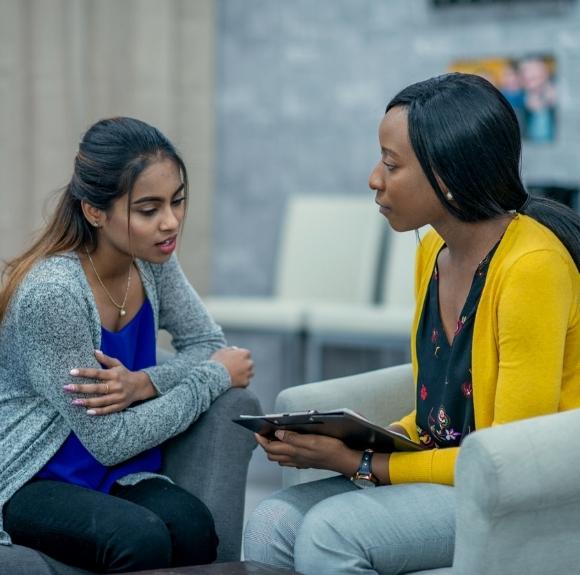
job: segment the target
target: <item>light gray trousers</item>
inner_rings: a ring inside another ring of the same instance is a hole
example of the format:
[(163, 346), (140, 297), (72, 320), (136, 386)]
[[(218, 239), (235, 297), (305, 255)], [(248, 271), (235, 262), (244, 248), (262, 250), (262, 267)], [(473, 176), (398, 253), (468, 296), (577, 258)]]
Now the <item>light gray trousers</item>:
[(453, 487), (431, 484), (410, 484), (380, 487), (360, 490), (342, 476), (294, 486), (276, 493), (258, 506), (247, 524), (244, 539), (245, 559), (296, 570), (305, 575), (348, 575), (370, 574), (390, 575), (451, 566), (453, 557), (455, 526), (455, 496)]

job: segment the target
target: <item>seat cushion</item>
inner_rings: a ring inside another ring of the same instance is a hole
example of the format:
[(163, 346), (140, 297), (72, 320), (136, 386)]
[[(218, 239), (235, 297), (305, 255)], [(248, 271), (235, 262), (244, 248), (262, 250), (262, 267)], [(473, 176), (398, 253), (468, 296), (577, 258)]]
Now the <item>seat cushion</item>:
[(303, 302), (273, 298), (245, 297), (208, 297), (203, 301), (217, 323), (221, 325), (226, 331), (236, 329), (255, 331), (286, 331), (295, 332), (303, 327), (305, 314)]
[(9, 545), (11, 546), (0, 545), (0, 575), (92, 575), (92, 572), (82, 569), (66, 565), (33, 549), (18, 545)]
[(0, 544), (0, 565), (2, 568), (2, 573), (13, 575), (52, 575), (52, 571), (39, 553), (29, 548), (18, 545), (5, 546)]
[(430, 570), (423, 570), (419, 572), (416, 572), (410, 573), (407, 575), (452, 575), (453, 571), (451, 566), (446, 568), (441, 568)]

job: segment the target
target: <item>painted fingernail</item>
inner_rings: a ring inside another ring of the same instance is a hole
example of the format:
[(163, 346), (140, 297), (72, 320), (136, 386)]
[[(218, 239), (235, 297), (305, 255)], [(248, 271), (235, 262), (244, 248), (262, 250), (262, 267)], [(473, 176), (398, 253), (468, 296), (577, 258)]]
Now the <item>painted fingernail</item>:
[(81, 406), (85, 404), (85, 401), (81, 399), (75, 399), (71, 402), (73, 406), (74, 405), (79, 405)]
[(74, 392), (76, 388), (75, 389), (75, 385), (71, 384), (67, 384), (63, 386), (63, 388), (64, 390), (70, 392)]
[(100, 354), (104, 353), (100, 350), (95, 350), (95, 353), (100, 355)]
[(96, 411), (91, 409), (89, 410), (87, 410), (86, 413), (88, 415), (96, 415)]
[(282, 440), (284, 437), (284, 431), (282, 430), (276, 430), (274, 434), (275, 435), (277, 439)]
[(79, 370), (75, 368), (75, 369), (70, 370), (69, 374), (75, 376), (79, 374)]

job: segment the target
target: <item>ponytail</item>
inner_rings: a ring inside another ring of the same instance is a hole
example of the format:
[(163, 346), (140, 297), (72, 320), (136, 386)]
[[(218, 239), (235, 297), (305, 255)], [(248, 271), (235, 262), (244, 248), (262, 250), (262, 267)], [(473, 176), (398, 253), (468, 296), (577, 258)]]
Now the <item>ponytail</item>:
[(556, 201), (549, 199), (530, 195), (518, 212), (533, 218), (548, 228), (556, 235), (572, 256), (578, 270), (580, 273), (580, 216), (570, 208)]
[(0, 324), (3, 320), (12, 297), (23, 279), (37, 261), (46, 257), (69, 251), (73, 251), (86, 244), (93, 245), (96, 240), (95, 233), (82, 214), (80, 201), (73, 196), (71, 189), (73, 181), (62, 192), (55, 211), (42, 234), (25, 253), (7, 262), (2, 273), (2, 289), (0, 293)]

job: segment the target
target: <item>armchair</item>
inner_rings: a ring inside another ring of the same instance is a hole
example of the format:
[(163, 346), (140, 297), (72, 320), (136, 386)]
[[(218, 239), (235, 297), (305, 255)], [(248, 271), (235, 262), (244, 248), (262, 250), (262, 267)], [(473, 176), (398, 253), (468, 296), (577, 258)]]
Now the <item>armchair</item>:
[[(178, 484), (200, 498), (212, 512), (220, 542), (218, 550), (218, 562), (239, 560), (240, 556), (247, 468), (255, 443), (253, 436), (230, 421), (241, 413), (257, 414), (261, 412), (259, 401), (248, 389), (230, 389), (213, 403), (209, 410), (184, 432), (168, 441), (165, 447), (163, 472)], [(0, 545), (0, 575), (85, 575), (87, 571), (68, 566), (32, 549), (17, 545), (7, 546)]]
[[(575, 573), (580, 564), (580, 444), (574, 439), (580, 435), (580, 410), (573, 410), (498, 426), (473, 433), (463, 443), (456, 466), (457, 532), (453, 568), (421, 571), (420, 575), (544, 575), (548, 573)], [(289, 388), (281, 392), (277, 398), (275, 410), (281, 412), (348, 407), (385, 426), (412, 410), (414, 394), (410, 364), (343, 378)], [(283, 479), (285, 486), (330, 476), (328, 472), (284, 468)]]

